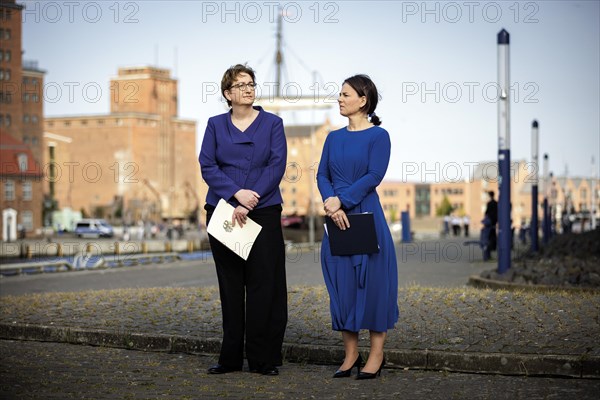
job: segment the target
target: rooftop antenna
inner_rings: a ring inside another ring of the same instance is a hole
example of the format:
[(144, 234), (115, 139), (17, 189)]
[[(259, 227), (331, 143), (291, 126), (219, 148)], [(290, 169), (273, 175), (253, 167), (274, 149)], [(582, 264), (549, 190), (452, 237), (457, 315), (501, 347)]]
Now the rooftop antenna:
[(277, 24), (277, 31), (276, 35), (277, 41), (276, 55), (275, 59), (276, 67), (275, 97), (281, 97), (280, 85), (281, 83), (281, 70), (283, 61), (282, 46), (282, 14), (283, 12), (280, 7), (279, 10)]

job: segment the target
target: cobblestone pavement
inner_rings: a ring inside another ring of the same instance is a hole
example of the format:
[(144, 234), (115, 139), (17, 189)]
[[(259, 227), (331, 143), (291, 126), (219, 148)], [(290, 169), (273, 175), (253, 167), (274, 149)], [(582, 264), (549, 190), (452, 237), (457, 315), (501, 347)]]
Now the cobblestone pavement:
[(238, 372), (225, 375), (207, 375), (205, 368), (215, 362), (215, 356), (160, 353), (56, 343), (0, 340), (0, 398), (6, 399), (225, 399), (389, 399), (528, 399), (596, 399), (600, 389), (600, 380), (507, 376), (384, 369), (380, 378), (370, 381), (357, 381), (353, 379), (330, 379), (336, 367), (294, 363), (285, 363), (278, 377), (266, 377), (246, 372)]
[[(386, 357), (392, 367), (401, 368), (528, 375), (553, 375), (577, 377), (600, 378), (600, 292), (565, 292), (495, 291), (470, 288), (462, 285), (471, 270), (483, 268), (478, 261), (478, 254), (460, 247), (460, 242), (455, 240), (409, 244), (398, 247), (399, 271), (404, 282), (399, 291), (400, 319), (395, 329), (389, 331), (386, 346)], [(98, 345), (143, 350), (162, 350), (189, 354), (218, 353), (222, 334), (220, 302), (217, 288), (203, 277), (214, 279), (214, 266), (205, 260), (176, 271), (153, 266), (105, 271), (93, 271), (9, 278), (0, 280), (0, 338), (41, 340)], [(335, 364), (344, 356), (340, 334), (331, 330), (328, 293), (322, 283), (318, 253), (295, 253), (288, 251), (288, 274), (293, 282), (288, 285), (289, 321), (283, 346), (287, 361)], [(149, 281), (140, 286), (139, 275), (148, 275), (150, 270), (161, 270), (161, 282), (178, 282), (171, 287), (151, 287), (157, 282)], [(90, 284), (110, 275), (112, 282), (120, 281), (119, 286), (106, 285), (79, 287), (83, 280)], [(368, 348), (368, 331), (362, 331), (360, 337), (364, 357)], [(7, 289), (19, 285), (19, 293), (31, 293), (15, 296), (7, 294)], [(199, 270), (190, 283), (186, 270)], [(410, 285), (405, 282), (427, 282), (427, 286)], [(298, 284), (309, 276), (318, 280), (305, 280), (309, 285)]]
[[(600, 294), (556, 292), (543, 293), (494, 291), (469, 288), (426, 288), (415, 286), (399, 290), (400, 319), (395, 329), (389, 331), (386, 346), (389, 361), (400, 366), (439, 368), (462, 371), (482, 371), (531, 374), (539, 373), (578, 376), (600, 376), (600, 321)], [(177, 348), (173, 342), (184, 342), (183, 351), (199, 352), (218, 351), (218, 341), (221, 337), (221, 315), (217, 287), (199, 288), (164, 288), (107, 290), (63, 293), (49, 293), (20, 296), (3, 296), (0, 306), (0, 338), (41, 338), (28, 335), (33, 326), (47, 326), (55, 331), (49, 335), (59, 340), (99, 344), (111, 342), (130, 348), (161, 348), (151, 341), (145, 342), (138, 337), (169, 338), (169, 349)], [(334, 362), (341, 352), (342, 346), (340, 334), (331, 330), (328, 295), (325, 287), (289, 287), (289, 321), (285, 338), (287, 358), (318, 362)], [(556, 370), (538, 369), (539, 361), (554, 362)], [(361, 345), (368, 346), (368, 331), (361, 331)], [(102, 333), (96, 341), (89, 339), (89, 332), (98, 330)], [(490, 355), (487, 366), (481, 365), (483, 354)], [(528, 362), (510, 356), (534, 357)], [(85, 331), (76, 338), (74, 328), (81, 328)]]

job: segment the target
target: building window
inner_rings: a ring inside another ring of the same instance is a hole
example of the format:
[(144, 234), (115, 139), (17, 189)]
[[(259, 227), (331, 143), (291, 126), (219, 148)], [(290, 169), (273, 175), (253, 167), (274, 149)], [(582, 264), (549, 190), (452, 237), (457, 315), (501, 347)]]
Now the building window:
[(4, 185), (4, 196), (5, 200), (10, 201), (14, 200), (15, 198), (15, 186), (14, 181), (10, 180), (7, 180)]
[(31, 141), (32, 145), (34, 145), (34, 146), (38, 144), (38, 138), (34, 136)]
[(11, 126), (11, 117), (10, 115), (6, 115), (5, 118), (5, 126)]
[(19, 166), (19, 170), (22, 172), (27, 171), (28, 167), (28, 159), (27, 154), (23, 153), (21, 153), (17, 155), (17, 161)]
[(29, 94), (25, 93), (24, 95), (23, 93), (23, 102), (27, 103), (28, 101), (29, 103)]
[(587, 196), (587, 190), (585, 189), (581, 189), (581, 196), (582, 200), (586, 200)]
[(32, 200), (32, 182), (30, 181), (25, 181), (22, 186), (23, 194), (23, 199), (24, 201), (28, 201)]
[(29, 136), (25, 135), (23, 137), (23, 143), (28, 144), (29, 142)]
[(23, 122), (24, 124), (28, 124), (30, 120), (30, 118), (28, 114), (24, 114), (23, 117)]
[(31, 211), (23, 211), (21, 215), (21, 220), (22, 224), (26, 231), (28, 231), (28, 232), (33, 230), (33, 212)]
[(38, 94), (32, 94), (32, 102), (37, 103), (39, 102), (39, 98)]
[(32, 85), (36, 86), (38, 83), (38, 82), (37, 78), (32, 78)]
[(38, 119), (37, 115), (32, 115), (31, 118), (31, 123), (34, 124), (38, 124)]
[(4, 55), (4, 60), (8, 62), (10, 62), (11, 58), (11, 51), (9, 50), (7, 50)]
[(64, 121), (64, 126), (69, 127), (71, 126), (71, 122), (69, 121)]

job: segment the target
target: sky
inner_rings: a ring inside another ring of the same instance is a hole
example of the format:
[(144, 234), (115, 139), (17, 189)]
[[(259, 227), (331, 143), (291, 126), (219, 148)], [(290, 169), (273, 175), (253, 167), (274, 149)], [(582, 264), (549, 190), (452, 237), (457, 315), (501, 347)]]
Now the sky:
[(540, 123), (539, 155), (548, 154), (550, 171), (559, 176), (584, 177), (599, 172), (600, 146), (600, 1), (459, 1), (455, 2), (391, 1), (250, 1), (238, 2), (206, 1), (108, 1), (23, 1), (23, 47), (25, 60), (36, 60), (40, 68), (46, 71), (44, 93), (45, 116), (104, 114), (109, 113), (109, 83), (119, 67), (149, 65), (171, 69), (179, 84), (179, 117), (197, 121), (197, 151), (209, 117), (227, 111), (218, 88), (223, 73), (231, 64), (246, 63), (255, 69), (263, 98), (275, 82), (276, 19), (278, 5), (283, 11), (283, 73), (286, 97), (323, 95), (333, 107), (322, 111), (283, 112), (285, 124), (321, 123), (327, 117), (335, 127), (345, 126), (348, 120), (340, 116), (335, 100), (344, 79), (360, 72), (370, 75), (382, 96), (377, 111), (392, 140), (392, 155), (386, 176), (388, 180), (433, 182), (467, 177), (476, 162), (498, 160), (498, 109), (497, 100), (498, 60), (497, 34), (504, 28), (510, 33), (510, 159), (531, 161), (531, 124), (534, 119)]

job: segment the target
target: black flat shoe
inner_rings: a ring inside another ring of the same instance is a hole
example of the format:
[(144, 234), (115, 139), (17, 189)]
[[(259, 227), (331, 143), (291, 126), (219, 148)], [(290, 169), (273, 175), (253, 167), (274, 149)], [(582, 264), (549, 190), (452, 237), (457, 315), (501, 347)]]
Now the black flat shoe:
[(277, 368), (272, 366), (267, 366), (259, 369), (255, 368), (251, 368), (249, 371), (252, 373), (258, 373), (264, 375), (271, 376), (275, 376), (279, 375), (279, 372)]
[(259, 372), (263, 375), (270, 376), (278, 376), (279, 374), (279, 372), (277, 368), (275, 367), (265, 367)]
[(223, 374), (242, 370), (242, 368), (233, 368), (225, 366), (220, 364), (216, 364), (207, 370), (208, 374)]
[(340, 370), (338, 369), (333, 376), (333, 378), (340, 378), (349, 377), (351, 376), (351, 372), (354, 367), (357, 367), (357, 373), (360, 373), (360, 370), (363, 362), (362, 357), (359, 352), (359, 354), (356, 361), (355, 362), (349, 369), (345, 370)]
[(381, 364), (378, 370), (374, 373), (363, 372), (359, 372), (356, 378), (357, 380), (372, 379), (376, 378), (379, 374), (379, 377), (383, 368), (385, 364), (385, 356), (384, 356)]

